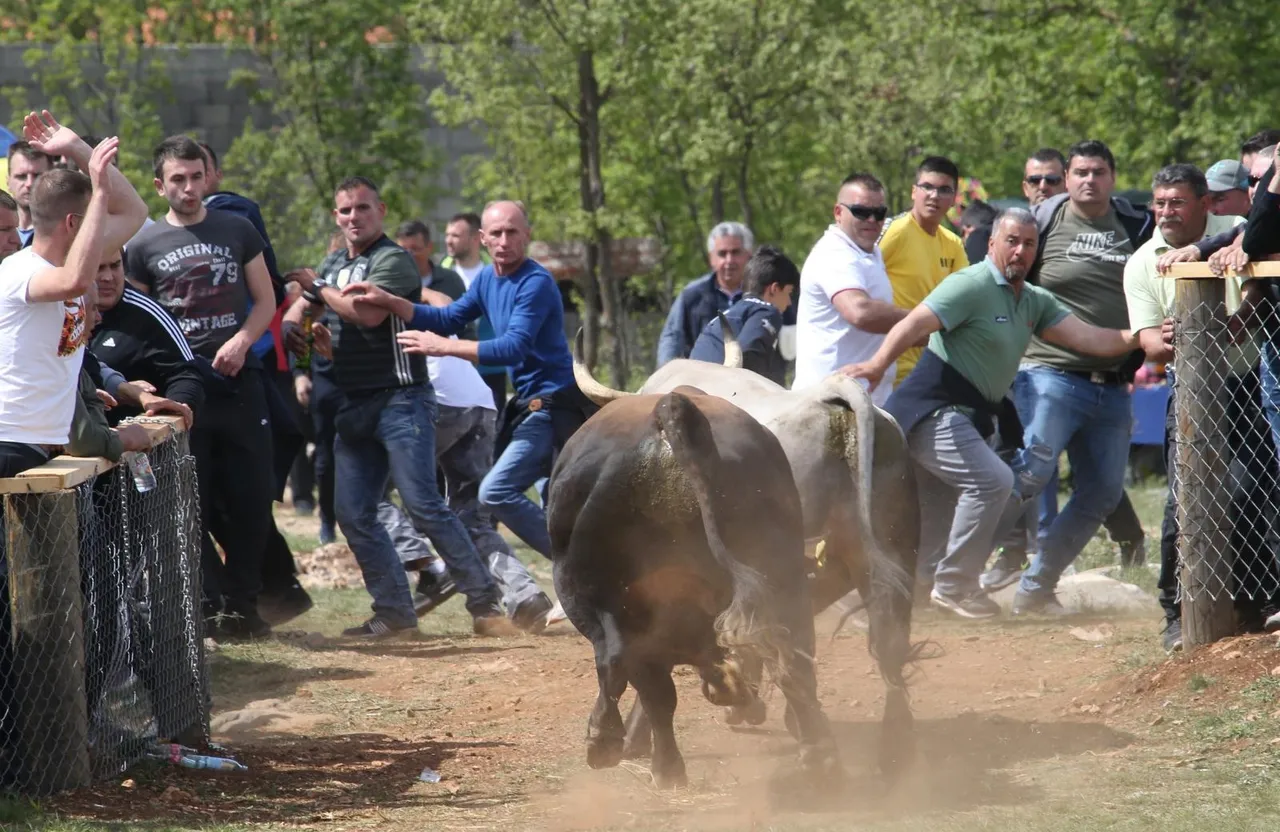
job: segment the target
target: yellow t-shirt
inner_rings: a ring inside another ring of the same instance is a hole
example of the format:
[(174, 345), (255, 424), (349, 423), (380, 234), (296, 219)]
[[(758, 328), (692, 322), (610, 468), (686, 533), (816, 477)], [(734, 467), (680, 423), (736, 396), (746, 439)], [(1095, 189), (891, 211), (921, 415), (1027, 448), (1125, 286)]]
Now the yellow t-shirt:
[[(919, 226), (911, 213), (907, 212), (890, 221), (880, 239), (879, 244), (887, 273), (893, 288), (894, 303), (897, 307), (909, 310), (915, 308), (947, 276), (969, 265), (961, 239), (954, 233), (940, 226), (933, 236)], [(921, 356), (921, 349), (913, 347), (898, 358), (895, 387), (902, 382)]]

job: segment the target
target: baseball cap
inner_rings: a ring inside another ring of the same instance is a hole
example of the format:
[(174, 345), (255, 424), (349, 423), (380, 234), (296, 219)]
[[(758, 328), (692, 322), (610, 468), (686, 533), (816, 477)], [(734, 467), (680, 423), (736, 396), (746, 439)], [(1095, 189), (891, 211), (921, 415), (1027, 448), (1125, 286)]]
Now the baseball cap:
[(1205, 173), (1209, 192), (1222, 192), (1235, 189), (1247, 190), (1249, 186), (1248, 177), (1248, 171), (1238, 160), (1222, 160), (1215, 163)]

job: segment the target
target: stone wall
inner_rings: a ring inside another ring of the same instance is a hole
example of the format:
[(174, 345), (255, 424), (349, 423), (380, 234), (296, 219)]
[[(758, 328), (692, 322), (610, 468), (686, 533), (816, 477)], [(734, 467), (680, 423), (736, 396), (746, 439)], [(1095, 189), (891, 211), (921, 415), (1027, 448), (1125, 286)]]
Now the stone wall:
[[(247, 118), (252, 118), (259, 126), (267, 126), (271, 119), (270, 111), (252, 105), (244, 88), (230, 88), (228, 83), (237, 69), (253, 68), (256, 58), (248, 51), (230, 51), (220, 46), (196, 46), (181, 50), (159, 47), (169, 72), (172, 97), (159, 108), (166, 133), (188, 132), (200, 136), (222, 154), (241, 131)], [(473, 207), (462, 203), (462, 157), (486, 150), (482, 140), (474, 131), (446, 128), (432, 120), (426, 133), (430, 146), (443, 149), (443, 163), (438, 183), (442, 196), (429, 217), (434, 230), (442, 235), (444, 222), (453, 213)], [(23, 54), (29, 47), (25, 45), (0, 44), (0, 87), (22, 86), (36, 91), (24, 64)], [(21, 124), (6, 98), (0, 96), (0, 122), (19, 133)], [(424, 97), (443, 80), (439, 76), (423, 70), (414, 75)]]

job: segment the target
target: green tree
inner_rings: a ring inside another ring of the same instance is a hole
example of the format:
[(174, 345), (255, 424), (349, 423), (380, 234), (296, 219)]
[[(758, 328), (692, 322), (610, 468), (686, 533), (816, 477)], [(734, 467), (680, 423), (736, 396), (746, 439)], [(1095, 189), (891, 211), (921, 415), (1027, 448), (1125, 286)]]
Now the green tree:
[(425, 90), (415, 69), (419, 59), (395, 6), (378, 0), (352, 0), (342, 3), (313, 3), (297, 0), (211, 0), (209, 9), (222, 23), (217, 37), (231, 49), (251, 49), (257, 60), (254, 68), (240, 72), (233, 80), (271, 114), (268, 127), (248, 122), (225, 156), (227, 187), (239, 189), (259, 200), (283, 267), (318, 264), (334, 226), (331, 214), (335, 187), (349, 175), (365, 175), (379, 185), (391, 219), (420, 215), (439, 195), (433, 179), (440, 158), (425, 142), (429, 122), (424, 105)]
[(175, 13), (180, 4), (166, 0), (143, 5), (131, 0), (59, 0), (50, 4), (33, 0), (7, 0), (5, 18), (11, 22), (0, 30), (0, 41), (32, 44), (24, 56), (32, 86), (12, 86), (3, 90), (14, 112), (12, 128), (20, 132), (22, 114), (44, 108), (84, 135), (117, 135), (121, 138), (119, 165), (154, 210), (164, 205), (152, 186), (151, 149), (165, 136), (158, 112), (170, 95), (161, 55), (145, 46), (148, 39), (183, 40), (186, 34)]

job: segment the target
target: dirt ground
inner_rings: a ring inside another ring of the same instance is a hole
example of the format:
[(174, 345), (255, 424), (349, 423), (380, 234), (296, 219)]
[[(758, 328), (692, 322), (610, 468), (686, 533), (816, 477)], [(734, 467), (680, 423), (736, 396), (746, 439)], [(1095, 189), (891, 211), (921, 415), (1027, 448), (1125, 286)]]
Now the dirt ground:
[[(213, 656), (215, 737), (250, 768), (246, 774), (195, 772), (169, 767), (143, 767), (94, 788), (59, 797), (41, 808), (68, 822), (156, 829), (310, 828), (327, 830), (600, 829), (1103, 829), (1123, 817), (1123, 828), (1193, 829), (1215, 822), (1232, 829), (1253, 828), (1280, 798), (1280, 786), (1272, 781), (1279, 731), (1280, 652), (1271, 637), (1242, 638), (1170, 661), (1158, 649), (1158, 622), (1143, 620), (957, 622), (925, 609), (918, 613), (914, 637), (935, 643), (911, 680), (920, 751), (911, 773), (892, 788), (874, 771), (872, 762), (883, 695), (861, 632), (850, 629), (831, 640), (834, 616), (819, 618), (821, 695), (848, 772), (836, 785), (796, 782), (796, 746), (781, 725), (781, 695), (771, 695), (769, 721), (759, 729), (731, 729), (701, 694), (693, 671), (678, 671), (677, 733), (692, 785), (675, 793), (654, 790), (645, 762), (624, 762), (617, 770), (593, 771), (585, 765), (584, 725), (597, 691), (590, 645), (566, 623), (538, 636), (503, 641), (473, 637), (457, 600), (426, 619), (422, 636), (368, 644), (341, 639), (337, 631), (363, 616), (368, 597), (342, 577), (345, 564), (340, 548), (307, 559), (318, 607), (268, 643), (221, 647)], [(440, 774), (438, 784), (419, 780), (424, 768)], [(1248, 824), (1223, 821), (1247, 811)]]

